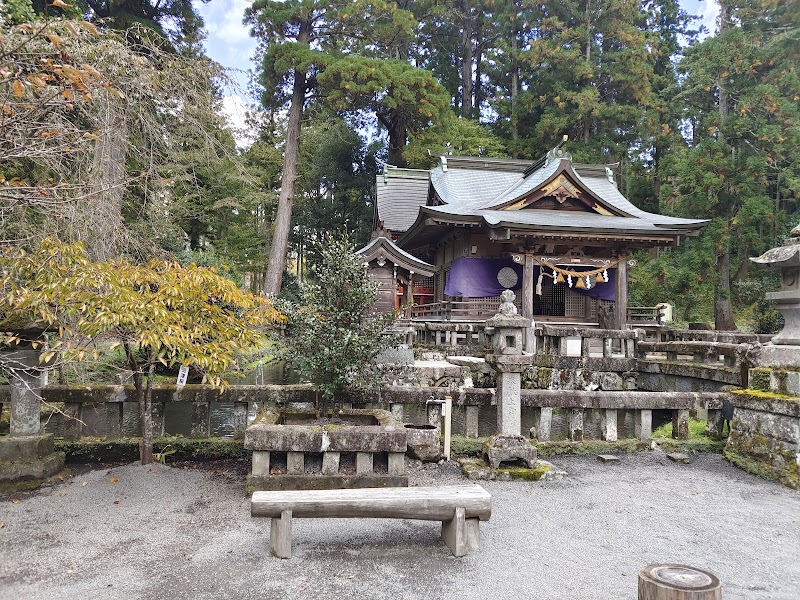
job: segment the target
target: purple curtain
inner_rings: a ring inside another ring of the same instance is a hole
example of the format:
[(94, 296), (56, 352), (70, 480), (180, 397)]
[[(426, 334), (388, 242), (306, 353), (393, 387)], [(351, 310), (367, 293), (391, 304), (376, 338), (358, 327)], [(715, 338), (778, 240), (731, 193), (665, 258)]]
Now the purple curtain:
[[(522, 286), (523, 272), (522, 266), (508, 259), (494, 259), (464, 257), (454, 260), (448, 273), (444, 293), (448, 296), (454, 297), (477, 298), (499, 296), (505, 289), (520, 290)], [(616, 298), (616, 285), (617, 269), (611, 267), (608, 271), (609, 281), (603, 283), (595, 284), (592, 277), (592, 287), (588, 289), (578, 289), (573, 285), (572, 290), (583, 295), (613, 302)], [(509, 282), (508, 272), (500, 273), (503, 268), (511, 268), (517, 277), (514, 285), (505, 288), (498, 278), (498, 274), (507, 286)], [(558, 265), (573, 271), (589, 271), (596, 268), (588, 266)], [(534, 284), (539, 275), (539, 267), (534, 269)]]
[[(498, 296), (506, 289), (517, 290), (521, 289), (523, 275), (522, 266), (507, 259), (494, 259), (463, 257), (454, 260), (447, 276), (444, 294), (453, 297), (477, 298)], [(503, 268), (510, 268), (516, 275), (516, 282), (508, 287), (501, 284), (501, 279), (507, 286), (514, 277), (507, 271), (500, 273)]]

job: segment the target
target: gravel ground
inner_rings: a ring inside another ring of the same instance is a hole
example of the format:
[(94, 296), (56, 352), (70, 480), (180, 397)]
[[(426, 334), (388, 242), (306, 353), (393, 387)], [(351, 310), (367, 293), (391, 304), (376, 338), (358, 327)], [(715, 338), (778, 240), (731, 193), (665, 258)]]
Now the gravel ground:
[[(724, 600), (797, 600), (800, 596), (800, 493), (754, 478), (732, 467), (717, 455), (699, 455), (689, 465), (675, 464), (659, 453), (623, 455), (619, 464), (603, 464), (590, 457), (561, 458), (553, 461), (570, 475), (559, 482), (483, 482), (493, 497), (492, 520), (481, 524), (481, 549), (465, 558), (455, 559), (438, 539), (439, 525), (434, 522), (390, 520), (295, 519), (292, 560), (273, 559), (268, 552), (269, 520), (251, 518), (243, 490), (244, 464), (224, 463), (209, 467), (133, 464), (79, 473), (64, 483), (32, 493), (0, 498), (0, 597), (4, 599), (219, 599), (350, 598), (379, 599), (636, 599), (637, 569), (654, 562), (678, 562), (708, 569), (722, 579)], [(421, 466), (409, 462), (413, 486), (464, 482), (454, 464)]]

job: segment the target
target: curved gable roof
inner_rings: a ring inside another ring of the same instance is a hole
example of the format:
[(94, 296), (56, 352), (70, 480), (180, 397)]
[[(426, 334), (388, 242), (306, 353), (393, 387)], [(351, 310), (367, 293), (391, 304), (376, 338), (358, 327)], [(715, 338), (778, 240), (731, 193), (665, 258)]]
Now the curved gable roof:
[[(438, 202), (435, 206), (423, 206), (409, 230), (423, 226), (427, 218), (450, 219), (459, 222), (484, 222), (491, 227), (502, 223), (506, 226), (554, 226), (557, 221), (569, 229), (571, 224), (580, 229), (585, 227), (639, 230), (673, 230), (677, 233), (698, 229), (709, 221), (665, 216), (640, 210), (621, 193), (611, 178), (609, 166), (603, 165), (575, 165), (567, 153), (552, 154), (537, 163), (527, 161), (446, 156), (430, 173), (431, 197)], [(565, 174), (603, 209), (584, 213), (570, 211), (559, 217), (550, 213), (563, 212), (556, 210), (507, 210), (511, 206), (544, 187), (561, 173)], [(549, 213), (536, 216), (530, 213)]]
[(404, 251), (389, 239), (383, 236), (379, 236), (370, 241), (367, 245), (357, 251), (356, 254), (362, 257), (368, 263), (374, 260), (380, 261), (387, 260), (404, 269), (421, 275), (425, 277), (431, 277), (437, 269), (435, 266), (423, 261)]

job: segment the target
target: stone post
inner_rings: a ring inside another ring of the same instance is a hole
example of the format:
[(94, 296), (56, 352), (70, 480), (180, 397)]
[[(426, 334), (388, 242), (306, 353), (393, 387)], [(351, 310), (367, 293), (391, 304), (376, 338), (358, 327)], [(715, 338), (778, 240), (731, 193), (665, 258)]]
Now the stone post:
[(41, 389), (38, 351), (33, 349), (29, 343), (24, 346), (5, 354), (4, 361), (11, 372), (11, 398), (10, 435), (19, 437), (39, 435), (40, 431), (40, 407)]
[[(0, 484), (20, 484), (28, 488), (59, 472), (64, 467), (64, 452), (54, 452), (53, 435), (41, 433), (40, 411), (42, 376), (39, 360), (39, 352), (29, 341), (18, 344), (12, 351), (4, 353), (3, 362), (11, 376), (11, 394), (10, 435), (0, 439)], [(29, 339), (38, 340), (41, 334), (37, 334)]]
[(501, 295), (501, 303), (498, 313), (486, 321), (485, 332), (492, 335), (492, 353), (486, 355), (486, 362), (497, 371), (497, 422), (498, 434), (490, 439), (486, 453), (492, 467), (497, 468), (501, 462), (517, 458), (525, 460), (532, 469), (536, 461), (536, 451), (529, 441), (521, 435), (521, 374), (527, 366), (532, 365), (532, 355), (523, 353), (524, 335), (530, 324), (530, 319), (518, 315), (514, 304), (515, 294), (510, 290), (505, 290)]

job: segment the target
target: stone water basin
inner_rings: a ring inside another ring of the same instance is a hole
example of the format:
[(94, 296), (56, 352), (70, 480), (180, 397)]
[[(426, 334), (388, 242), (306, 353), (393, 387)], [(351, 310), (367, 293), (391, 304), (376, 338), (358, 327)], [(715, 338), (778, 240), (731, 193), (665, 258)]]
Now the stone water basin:
[(387, 411), (376, 409), (343, 409), (335, 422), (318, 421), (313, 410), (264, 409), (246, 431), (244, 445), (253, 452), (252, 471), (247, 480), (247, 491), (284, 489), (326, 489), (372, 487), (400, 487), (408, 485), (404, 462), (408, 436), (404, 424)]

